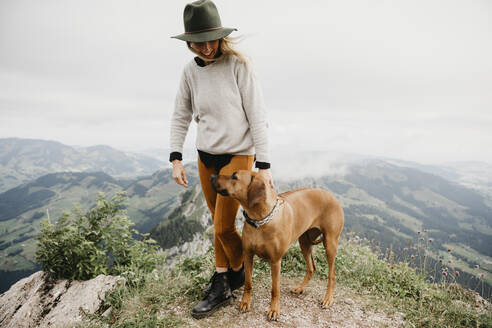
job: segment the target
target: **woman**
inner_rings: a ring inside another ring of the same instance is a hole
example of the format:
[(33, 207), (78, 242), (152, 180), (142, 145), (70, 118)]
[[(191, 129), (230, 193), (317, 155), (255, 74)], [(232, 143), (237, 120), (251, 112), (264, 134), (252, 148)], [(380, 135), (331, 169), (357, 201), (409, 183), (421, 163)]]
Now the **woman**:
[(272, 187), (274, 187), (270, 169), (266, 117), (261, 93), (253, 72), (242, 55), (233, 49), (227, 36), (236, 29), (222, 27), (216, 5), (211, 0), (199, 0), (186, 5), (184, 12), (185, 33), (173, 37), (187, 42), (187, 46), (197, 56), (185, 66), (176, 98), (171, 124), (170, 142), (171, 148), (170, 160), (173, 165), (173, 177), (178, 184), (187, 187), (187, 180), (185, 170), (181, 162), (183, 145), (192, 117), (198, 125), (196, 144), (198, 152), (198, 168), (202, 190), (212, 215), (214, 227), (214, 243), (216, 271), (205, 291), (205, 296), (201, 302), (193, 308), (192, 315), (197, 318), (206, 316), (230, 299), (232, 290), (239, 288), (244, 284), (244, 274), (241, 238), (235, 227), (235, 220), (240, 204), (231, 198), (216, 193), (211, 185), (210, 178), (212, 174), (230, 175), (237, 170), (252, 170), (253, 162)]

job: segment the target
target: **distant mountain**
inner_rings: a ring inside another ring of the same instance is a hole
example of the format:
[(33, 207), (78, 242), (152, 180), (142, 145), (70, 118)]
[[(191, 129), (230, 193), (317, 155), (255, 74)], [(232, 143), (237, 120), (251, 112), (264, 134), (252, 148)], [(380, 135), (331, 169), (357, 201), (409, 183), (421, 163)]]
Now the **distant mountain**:
[[(136, 228), (142, 232), (148, 232), (167, 217), (168, 212), (179, 204), (179, 194), (187, 191), (183, 187), (176, 184), (172, 177), (172, 169), (159, 170), (150, 176), (140, 177), (123, 189), (129, 197), (127, 208), (128, 215), (131, 220), (136, 223)], [(196, 163), (190, 163), (185, 165), (188, 180), (190, 187), (195, 185), (199, 182)]]
[(457, 183), (468, 188), (473, 189), (487, 195), (489, 199), (492, 199), (492, 164), (483, 162), (471, 161), (451, 162), (447, 162), (439, 164), (424, 164), (412, 161), (378, 156), (374, 156), (334, 151), (330, 151), (296, 150), (294, 154), (291, 149), (276, 149), (272, 154), (273, 171), (275, 179), (289, 180), (293, 178), (316, 177), (327, 175), (345, 174), (348, 168), (356, 165), (378, 161), (382, 161), (395, 166), (411, 168), (424, 172), (439, 176), (449, 181)]
[(445, 164), (445, 167), (455, 171), (459, 176), (455, 181), (461, 184), (487, 194), (492, 197), (492, 164), (481, 162), (466, 161), (468, 162), (450, 162)]
[(440, 176), (447, 180), (458, 183), (464, 186), (488, 195), (492, 197), (492, 164), (481, 162), (472, 161), (448, 162), (441, 165), (424, 165), (419, 163), (394, 159), (383, 159), (387, 162), (399, 166), (414, 168), (419, 170), (425, 172)]
[(0, 192), (5, 191), (22, 183), (30, 181), (49, 173), (70, 171), (75, 172), (90, 172), (101, 171), (115, 177), (133, 177), (151, 174), (161, 168), (167, 167), (167, 163), (146, 155), (123, 152), (110, 147), (102, 145), (89, 147), (71, 147), (55, 141), (31, 139), (7, 138), (0, 140)]

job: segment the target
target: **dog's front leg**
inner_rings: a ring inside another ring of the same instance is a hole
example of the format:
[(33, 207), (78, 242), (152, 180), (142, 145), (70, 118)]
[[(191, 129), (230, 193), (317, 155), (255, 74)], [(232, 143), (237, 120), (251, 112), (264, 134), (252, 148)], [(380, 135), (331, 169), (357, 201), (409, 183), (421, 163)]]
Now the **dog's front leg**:
[(271, 298), (270, 308), (268, 312), (268, 318), (271, 320), (277, 320), (279, 313), (279, 306), (280, 284), (280, 277), (281, 263), (281, 259), (276, 262), (271, 262), (272, 285)]
[(246, 251), (244, 255), (244, 261), (245, 279), (244, 290), (242, 300), (240, 306), (240, 310), (244, 312), (249, 311), (251, 302), (252, 286), (252, 281), (253, 261), (254, 253), (250, 252), (251, 251)]

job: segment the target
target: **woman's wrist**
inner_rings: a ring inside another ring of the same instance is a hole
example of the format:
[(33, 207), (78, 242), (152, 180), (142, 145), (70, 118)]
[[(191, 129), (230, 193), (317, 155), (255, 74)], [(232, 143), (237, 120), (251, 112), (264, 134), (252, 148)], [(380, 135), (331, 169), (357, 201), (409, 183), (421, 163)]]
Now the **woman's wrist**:
[(255, 167), (259, 169), (269, 169), (270, 167), (270, 163), (266, 162), (262, 162), (256, 161)]
[(182, 160), (182, 153), (180, 152), (171, 152), (170, 155), (169, 161), (172, 162), (175, 160), (183, 161)]

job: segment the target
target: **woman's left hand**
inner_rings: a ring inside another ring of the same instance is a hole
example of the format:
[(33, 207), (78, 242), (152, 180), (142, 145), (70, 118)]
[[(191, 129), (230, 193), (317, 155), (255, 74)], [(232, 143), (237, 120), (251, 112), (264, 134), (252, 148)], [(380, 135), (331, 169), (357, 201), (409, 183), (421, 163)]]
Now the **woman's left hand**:
[(258, 173), (262, 175), (263, 179), (264, 177), (265, 179), (272, 189), (276, 187), (274, 185), (273, 183), (273, 179), (271, 174), (271, 170), (269, 169), (259, 169)]

